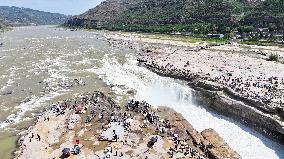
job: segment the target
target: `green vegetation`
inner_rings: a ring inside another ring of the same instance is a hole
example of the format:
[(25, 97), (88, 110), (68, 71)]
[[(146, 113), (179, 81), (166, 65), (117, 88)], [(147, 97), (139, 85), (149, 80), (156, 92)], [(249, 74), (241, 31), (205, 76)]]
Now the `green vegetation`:
[(153, 39), (167, 40), (178, 41), (193, 43), (198, 42), (216, 43), (226, 43), (230, 40), (227, 38), (208, 38), (207, 36), (201, 35), (186, 36), (180, 35), (176, 35), (162, 34), (158, 33), (152, 34), (143, 33), (139, 33), (140, 36), (143, 37)]
[(190, 32), (197, 35), (216, 34), (224, 34), (229, 35), (236, 30), (242, 33), (248, 33), (254, 31), (258, 28), (269, 28), (270, 31), (279, 32), (284, 31), (284, 0), (271, 0), (261, 1), (239, 0), (157, 0), (116, 0), (118, 1), (108, 0), (95, 8), (81, 15), (70, 18), (65, 25), (71, 27), (78, 27), (104, 29), (112, 30), (133, 31), (137, 31), (149, 33), (164, 33), (166, 34), (176, 32)]
[(242, 41), (241, 44), (251, 45), (266, 46), (278, 46), (282, 48), (284, 47), (284, 44), (282, 43), (277, 43), (271, 40), (272, 41), (266, 41), (252, 40), (248, 40), (246, 41)]
[(0, 34), (8, 31), (11, 31), (13, 29), (11, 27), (7, 27), (3, 26), (0, 25)]
[(4, 32), (4, 25), (3, 27), (0, 23), (0, 32)]
[(5, 30), (6, 29), (2, 26), (0, 26), (0, 34), (4, 32)]
[(271, 54), (268, 59), (268, 61), (277, 61), (275, 62), (279, 61), (279, 55), (277, 54)]
[(275, 43), (271, 42), (266, 42), (254, 40), (249, 40), (247, 41), (242, 41), (241, 44), (251, 45), (266, 46), (270, 46), (277, 45)]
[(243, 33), (248, 33), (254, 31), (255, 27), (251, 26), (240, 26), (237, 28), (238, 32)]
[[(169, 24), (161, 25), (155, 24), (151, 25), (139, 24), (114, 24), (101, 27), (104, 29), (113, 30), (133, 31), (139, 31), (147, 33), (164, 33), (183, 32), (190, 31), (190, 33), (197, 34), (203, 34), (203, 35), (211, 33), (214, 29), (218, 28), (217, 26), (210, 23), (196, 23), (192, 24)], [(228, 31), (229, 29), (224, 28), (224, 32)]]
[(273, 31), (282, 30), (283, 32), (284, 26), (284, 1), (282, 0), (265, 0), (257, 5), (247, 12), (246, 16), (242, 19), (242, 25), (247, 25), (251, 26), (256, 27), (268, 28)]

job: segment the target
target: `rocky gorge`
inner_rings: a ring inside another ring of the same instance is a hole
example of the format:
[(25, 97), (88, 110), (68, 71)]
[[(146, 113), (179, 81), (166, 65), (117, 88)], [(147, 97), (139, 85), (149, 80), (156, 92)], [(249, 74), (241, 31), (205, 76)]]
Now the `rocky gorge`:
[[(259, 47), (249, 47), (230, 45), (210, 46), (204, 42), (190, 41), (183, 41), (184, 37), (136, 33), (100, 31), (86, 31), (42, 26), (40, 27), (21, 27), (12, 32), (7, 32), (3, 34), (5, 45), (1, 47), (2, 67), (8, 71), (2, 72), (1, 106), (2, 110), (1, 131), (12, 131), (15, 135), (21, 132), (16, 157), (21, 158), (35, 158), (47, 156), (57, 157), (63, 155), (63, 150), (70, 153), (71, 158), (98, 157), (112, 156), (112, 158), (127, 158), (134, 155), (139, 151), (141, 157), (156, 158), (155, 156), (161, 156), (177, 158), (185, 155), (190, 158), (192, 156), (190, 147), (197, 152), (195, 157), (218, 156), (234, 156), (249, 159), (280, 159), (284, 157), (282, 145), (231, 118), (226, 117), (207, 107), (206, 100), (202, 103), (198, 101), (198, 90), (188, 86), (189, 81), (160, 76), (144, 66), (143, 61), (138, 62), (137, 59), (147, 60), (146, 55), (151, 54), (155, 57), (159, 54), (170, 52), (165, 60), (181, 61), (185, 65), (190, 60), (205, 71), (204, 66), (199, 62), (208, 61), (205, 57), (197, 60), (189, 55), (201, 55), (199, 50), (222, 52), (227, 49), (240, 53), (244, 50), (249, 50), (245, 57), (265, 61), (267, 57), (258, 54)], [(159, 121), (151, 125), (152, 118), (156, 120), (158, 115), (160, 119), (173, 119), (171, 125), (179, 125), (172, 129), (176, 131), (179, 137), (188, 137), (187, 145), (182, 141), (176, 151), (174, 139), (177, 135), (164, 135), (160, 133), (167, 124)], [(268, 55), (270, 51), (279, 52), (280, 57), (282, 49), (269, 47), (260, 49)], [(151, 107), (147, 120), (143, 120), (148, 113), (137, 113), (137, 102), (139, 103), (138, 112), (145, 110), (145, 105)], [(7, 154), (16, 148), (11, 147), (7, 150), (1, 149), (0, 156), (8, 159), (3, 152)], [(180, 54), (180, 50), (193, 52), (176, 58), (174, 56)], [(210, 142), (209, 145), (199, 142), (199, 135)], [(146, 153), (141, 154), (142, 150), (148, 151), (148, 143), (155, 145)], [(30, 121), (36, 118), (38, 122), (29, 128)], [(274, 63), (268, 61), (268, 68), (274, 69)], [(213, 90), (220, 90), (221, 86), (214, 84)], [(7, 140), (1, 140), (1, 146), (7, 144)], [(142, 129), (142, 134), (138, 131), (133, 132), (132, 129)], [(196, 69), (195, 65), (189, 63), (192, 70)], [(122, 139), (121, 136), (128, 138), (125, 143)], [(93, 92), (93, 90), (98, 90), (104, 94)], [(123, 130), (124, 126), (128, 126), (129, 130)], [(206, 153), (204, 150), (203, 145), (207, 145)], [(216, 64), (219, 57), (213, 60)], [(123, 122), (115, 122), (116, 118)], [(119, 141), (115, 143), (117, 134)], [(16, 103), (14, 108), (10, 103)], [(134, 122), (129, 128), (129, 122)], [(96, 94), (101, 97), (95, 99)], [(122, 112), (122, 116), (115, 113)], [(187, 129), (192, 136), (188, 136)], [(47, 111), (41, 112), (45, 107)], [(157, 130), (157, 124), (161, 129)], [(182, 129), (174, 129), (181, 126)], [(8, 135), (14, 137), (13, 133)], [(23, 59), (27, 63), (22, 63)], [(209, 83), (211, 87), (214, 83)], [(6, 106), (10, 106), (8, 111)], [(194, 129), (190, 128), (190, 124)]]
[[(189, 86), (196, 90), (195, 95), (198, 101), (205, 103), (211, 108), (225, 115), (236, 119), (275, 139), (283, 144), (284, 138), (284, 131), (283, 116), (284, 118), (283, 99), (283, 64), (271, 61), (267, 61), (265, 57), (258, 56), (256, 52), (253, 52), (254, 46), (247, 48), (238, 44), (222, 44), (212, 45), (204, 43), (181, 43), (168, 40), (131, 37), (121, 33), (108, 37), (108, 39), (112, 45), (120, 47), (127, 47), (139, 50), (140, 55), (137, 59), (141, 65), (160, 75), (170, 77), (187, 81)], [(280, 56), (284, 55), (281, 48), (268, 48), (264, 49), (269, 52), (278, 51)]]

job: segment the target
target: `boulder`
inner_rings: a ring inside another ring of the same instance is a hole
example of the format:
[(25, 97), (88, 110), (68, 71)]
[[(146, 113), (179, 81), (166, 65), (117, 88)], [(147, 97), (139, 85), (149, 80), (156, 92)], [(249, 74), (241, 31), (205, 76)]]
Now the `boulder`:
[(206, 142), (204, 142), (204, 144), (207, 149), (209, 158), (216, 159), (222, 159), (226, 158), (235, 159), (239, 159), (241, 158), (239, 154), (230, 148), (226, 142), (221, 138), (215, 130), (211, 129), (207, 129), (203, 131), (202, 130), (201, 134), (204, 138)]

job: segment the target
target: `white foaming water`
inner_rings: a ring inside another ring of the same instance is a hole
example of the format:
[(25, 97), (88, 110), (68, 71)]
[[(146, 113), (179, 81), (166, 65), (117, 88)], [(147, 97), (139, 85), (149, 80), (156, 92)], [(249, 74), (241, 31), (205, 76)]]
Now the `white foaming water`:
[(281, 145), (265, 137), (257, 132), (238, 123), (229, 118), (210, 112), (200, 106), (193, 104), (191, 94), (192, 90), (180, 81), (169, 78), (159, 76), (142, 67), (137, 66), (136, 60), (132, 60), (136, 58), (130, 56), (125, 64), (119, 64), (115, 58), (104, 57), (102, 68), (95, 68), (89, 71), (95, 72), (97, 74), (109, 85), (115, 85), (112, 89), (118, 93), (125, 93), (130, 89), (138, 91), (135, 97), (139, 100), (145, 100), (152, 105), (159, 106), (168, 106), (180, 113), (199, 131), (209, 128), (212, 128), (217, 131), (222, 138), (229, 144), (229, 146), (239, 153), (244, 159), (279, 159), (284, 158), (284, 147)]
[(15, 124), (25, 120), (26, 119), (22, 117), (24, 116), (26, 112), (34, 110), (36, 108), (41, 107), (43, 103), (54, 98), (63, 94), (65, 93), (63, 93), (53, 92), (49, 94), (42, 97), (38, 97), (34, 96), (30, 99), (30, 101), (26, 103), (23, 103), (16, 107), (15, 109), (19, 109), (16, 114), (12, 114), (7, 117), (6, 121), (0, 123), (0, 128), (6, 128), (12, 124)]
[[(38, 72), (36, 71), (48, 69), (49, 70), (48, 75), (49, 73), (49, 77), (43, 80), (44, 82), (49, 84), (50, 88), (51, 91), (49, 93), (42, 96), (36, 96), (34, 95), (30, 97), (28, 102), (24, 102), (14, 108), (14, 109), (18, 111), (14, 114), (11, 114), (7, 117), (5, 121), (1, 122), (0, 123), (0, 128), (9, 128), (9, 126), (27, 120), (27, 117), (25, 117), (26, 113), (35, 109), (41, 107), (49, 101), (61, 95), (63, 95), (69, 91), (59, 86), (58, 85), (57, 81), (64, 80), (62, 81), (69, 79), (69, 77), (65, 76), (63, 72), (67, 72), (71, 70), (67, 67), (66, 61), (62, 60), (62, 59), (58, 57), (54, 59), (48, 59), (40, 61), (40, 63), (32, 62), (32, 64), (33, 68), (27, 71), (27, 72), (36, 74), (34, 73)], [(13, 79), (11, 78), (15, 76), (15, 70), (17, 70), (20, 68), (13, 68), (9, 69), (12, 70), (9, 77), (10, 77), (5, 88), (1, 88), (0, 91), (4, 89), (14, 83)], [(60, 65), (61, 69), (60, 70), (52, 68)], [(40, 69), (39, 70), (35, 69), (36, 67)], [(27, 78), (30, 75), (26, 75)]]
[[(15, 81), (16, 71), (20, 69), (20, 68), (13, 67), (8, 70), (10, 71), (8, 81), (7, 80), (6, 85), (1, 88), (0, 91), (3, 91), (13, 84), (15, 82), (14, 79)], [(2, 77), (6, 77), (2, 75), (0, 78), (2, 80), (3, 80)]]

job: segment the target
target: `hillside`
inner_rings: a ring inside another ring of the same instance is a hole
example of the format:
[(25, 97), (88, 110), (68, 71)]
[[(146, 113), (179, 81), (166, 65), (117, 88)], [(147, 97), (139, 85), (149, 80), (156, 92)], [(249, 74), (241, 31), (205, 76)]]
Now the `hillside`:
[(174, 32), (187, 31), (189, 30), (197, 34), (220, 33), (228, 33), (235, 29), (245, 31), (250, 31), (258, 27), (268, 27), (274, 30), (283, 31), (283, 22), (284, 8), (282, 0), (268, 0), (264, 1), (260, 0), (108, 0), (94, 8), (81, 15), (70, 18), (65, 25), (73, 27), (102, 28), (112, 30), (140, 31), (147, 32)]
[(64, 23), (67, 19), (68, 17), (62, 14), (52, 13), (35, 10), (30, 9), (26, 8), (10, 7), (4, 6), (0, 6), (0, 25), (9, 26), (17, 26), (36, 25), (55, 25)]
[(251, 25), (255, 27), (265, 28), (269, 28), (270, 30), (274, 31), (274, 30), (283, 32), (284, 28), (284, 1), (282, 0), (265, 0), (265, 1), (261, 3), (252, 9), (242, 20), (242, 24), (247, 25)]

